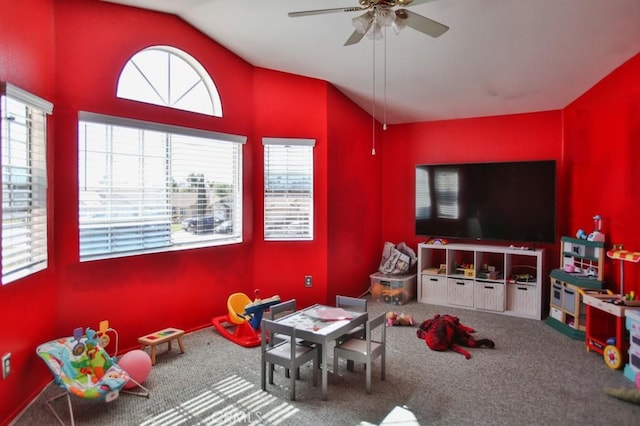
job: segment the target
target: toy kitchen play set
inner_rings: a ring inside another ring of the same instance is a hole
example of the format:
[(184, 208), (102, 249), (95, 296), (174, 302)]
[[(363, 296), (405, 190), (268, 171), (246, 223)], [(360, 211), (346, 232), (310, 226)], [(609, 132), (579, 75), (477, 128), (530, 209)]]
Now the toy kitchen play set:
[(625, 263), (640, 263), (640, 252), (627, 251), (618, 243), (605, 252), (607, 258), (620, 265), (620, 294), (615, 294), (610, 290), (603, 287), (605, 251), (605, 240), (600, 216), (594, 216), (594, 231), (587, 235), (583, 230), (579, 230), (574, 237), (561, 237), (561, 268), (551, 272), (550, 276), (552, 285), (550, 306), (551, 310), (549, 324), (575, 338), (584, 338), (587, 350), (602, 354), (605, 362), (611, 369), (620, 369), (624, 366), (624, 376), (635, 383), (640, 388), (640, 331), (640, 296), (633, 291), (625, 293), (624, 272)]

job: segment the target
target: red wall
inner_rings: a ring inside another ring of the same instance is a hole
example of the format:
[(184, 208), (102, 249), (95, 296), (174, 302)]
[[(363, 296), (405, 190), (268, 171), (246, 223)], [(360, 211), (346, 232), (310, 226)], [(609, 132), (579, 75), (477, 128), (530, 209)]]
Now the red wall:
[[(559, 178), (556, 193), (558, 219), (556, 231), (559, 236), (562, 232), (564, 207), (562, 180), (562, 111), (545, 112), (420, 123), (392, 126), (384, 133), (383, 177), (382, 181), (383, 201), (383, 234), (386, 240), (394, 242), (404, 241), (416, 250), (419, 243), (424, 242), (425, 236), (415, 236), (415, 168), (416, 164), (474, 162), (544, 160), (556, 160), (558, 165), (557, 174)], [(543, 244), (545, 251), (543, 258), (545, 275), (558, 266), (559, 254), (557, 245)], [(544, 289), (542, 297), (547, 298), (548, 289)], [(527, 195), (523, 194), (523, 205)]]
[[(97, 1), (55, 1), (56, 39), (56, 133), (54, 150), (55, 160), (55, 246), (57, 273), (57, 291), (58, 333), (65, 333), (80, 324), (92, 325), (107, 317), (119, 332), (122, 348), (134, 347), (139, 336), (157, 329), (172, 326), (189, 330), (203, 326), (210, 317), (226, 310), (226, 296), (232, 292), (250, 290), (252, 277), (251, 258), (250, 232), (245, 237), (247, 242), (237, 245), (78, 263), (77, 180), (77, 117), (80, 110), (246, 135), (251, 131), (252, 104), (241, 101), (251, 97), (253, 68), (176, 17)], [(118, 75), (126, 62), (135, 52), (152, 45), (170, 45), (183, 50), (198, 59), (214, 80), (223, 102), (224, 118), (216, 118), (115, 98)], [(246, 197), (250, 201), (252, 172), (245, 167)], [(244, 147), (245, 162), (251, 164), (252, 152), (250, 147)], [(250, 215), (245, 215), (244, 225), (250, 230)]]
[[(264, 219), (262, 192), (256, 190), (254, 200), (255, 239), (254, 244), (254, 284), (266, 297), (277, 293), (282, 299), (296, 298), (299, 306), (305, 306), (315, 303), (333, 303), (336, 294), (360, 295), (367, 291), (369, 284), (369, 274), (377, 269), (378, 257), (381, 251), (380, 238), (379, 181), (380, 157), (371, 157), (370, 142), (371, 117), (326, 82), (263, 69), (256, 69), (254, 82), (255, 118), (254, 171), (264, 168), (261, 137), (295, 137), (315, 139), (314, 158), (314, 240), (307, 242), (283, 242), (265, 241), (261, 225)], [(304, 287), (304, 278), (307, 274), (313, 277), (312, 288)], [(262, 175), (257, 173), (256, 188), (263, 186)]]
[[(47, 271), (1, 288), (0, 353), (12, 352), (13, 372), (6, 381), (0, 381), (0, 392), (3, 396), (0, 412), (0, 424), (16, 415), (52, 377), (34, 353), (38, 344), (62, 335), (69, 335), (77, 325), (97, 327), (100, 320), (109, 319), (120, 335), (120, 350), (135, 347), (138, 336), (170, 325), (190, 330), (207, 325), (213, 316), (226, 312), (226, 297), (230, 292), (252, 290), (252, 282), (252, 150), (249, 144), (243, 149), (245, 166), (245, 243), (235, 245), (83, 263), (78, 262), (77, 180), (77, 117), (80, 110), (102, 113), (218, 131), (248, 135), (252, 132), (252, 98), (253, 67), (174, 16), (119, 6), (100, 1), (65, 0), (61, 1), (28, 0), (4, 5), (0, 20), (1, 49), (0, 78), (54, 102), (54, 113), (50, 120), (49, 154), (50, 164), (50, 267)], [(137, 51), (160, 43), (181, 48), (198, 59), (214, 79), (223, 102), (224, 118), (214, 118), (117, 99), (115, 93), (117, 78), (123, 65)]]
[(383, 199), (381, 189), (382, 176), (380, 172), (382, 161), (382, 155), (372, 155), (372, 117), (347, 99), (333, 86), (328, 92), (329, 143), (328, 170), (328, 249), (326, 254), (328, 263), (328, 301), (334, 301), (337, 294), (359, 296), (369, 289), (370, 282), (369, 275), (377, 270), (382, 250), (381, 203)]
[[(27, 0), (5, 3), (0, 17), (0, 78), (54, 102), (54, 112), (49, 121), (50, 199), (50, 269), (0, 288), (0, 354), (11, 351), (14, 370), (7, 380), (0, 381), (0, 424), (14, 417), (52, 377), (35, 355), (36, 345), (67, 333), (78, 325), (91, 326), (106, 318), (120, 331), (122, 349), (132, 348), (140, 334), (169, 325), (192, 330), (209, 324), (211, 316), (224, 313), (228, 293), (262, 288), (264, 296), (276, 292), (284, 298), (296, 297), (301, 305), (332, 300), (336, 293), (357, 295), (368, 289), (368, 274), (376, 269), (383, 241), (405, 241), (414, 246), (420, 241), (413, 233), (414, 166), (418, 163), (530, 159), (555, 159), (559, 161), (559, 234), (573, 234), (577, 227), (590, 228), (593, 213), (604, 215), (607, 236), (633, 250), (640, 250), (638, 226), (638, 172), (631, 164), (638, 157), (640, 126), (640, 57), (632, 59), (563, 111), (392, 126), (377, 136), (377, 156), (371, 156), (371, 118), (325, 82), (253, 67), (174, 16), (120, 6), (96, 0)], [(245, 135), (249, 137), (244, 149), (244, 243), (236, 245), (91, 262), (78, 263), (77, 182), (77, 113), (81, 110)], [(262, 234), (262, 136), (316, 138), (315, 151), (315, 240), (307, 243), (266, 243)], [(118, 99), (114, 96), (117, 77), (127, 59), (142, 48), (158, 44), (177, 46), (198, 59), (213, 77), (223, 101), (224, 118), (212, 118)], [(627, 289), (636, 286), (638, 265), (626, 269)], [(303, 286), (303, 275), (313, 275), (315, 284), (309, 290)]]
[(560, 163), (562, 142), (562, 116), (560, 111), (548, 112), (410, 124), (390, 126), (384, 134), (384, 149), (382, 173), (383, 211), (383, 236), (389, 241), (398, 242), (404, 240), (415, 249), (418, 243), (424, 241), (424, 237), (416, 237), (414, 231), (415, 199), (415, 165), (420, 164), (458, 162), (478, 162), (545, 159), (556, 160)]
[[(588, 233), (592, 230), (593, 223), (592, 218), (595, 214), (601, 215), (608, 248), (613, 244), (624, 244), (624, 248), (633, 251), (640, 251), (640, 168), (637, 163), (640, 158), (640, 53), (597, 84), (565, 109), (564, 116), (565, 162), (569, 218), (568, 231), (573, 234), (581, 227)], [(626, 262), (624, 266), (625, 293), (633, 290), (640, 294), (640, 264)], [(616, 293), (620, 291), (620, 263), (607, 260), (606, 278), (609, 285)]]
[[(327, 283), (326, 258), (327, 232), (327, 198), (326, 161), (327, 145), (326, 100), (327, 82), (264, 69), (256, 69), (254, 83), (255, 123), (254, 145), (255, 169), (254, 223), (255, 228), (254, 251), (254, 285), (261, 290), (263, 296), (279, 295), (283, 300), (296, 297), (298, 306), (304, 306), (318, 302), (325, 302)], [(314, 151), (314, 240), (303, 242), (265, 241), (262, 226), (264, 219), (263, 187), (264, 181), (262, 171), (264, 167), (262, 141), (263, 137), (311, 138), (316, 140)], [(304, 287), (304, 278), (307, 274), (313, 276), (313, 284), (311, 288)]]
[[(50, 377), (45, 376), (42, 363), (35, 355), (35, 342), (47, 341), (55, 330), (56, 313), (55, 298), (54, 265), (51, 261), (49, 269), (22, 280), (0, 287), (0, 354), (11, 353), (13, 373), (4, 380), (0, 380), (0, 424), (15, 416), (24, 405), (33, 398)], [(54, 58), (52, 4), (51, 0), (31, 0), (23, 2), (3, 2), (0, 18), (0, 81), (7, 81), (49, 101), (54, 101)], [(54, 130), (54, 120), (48, 120), (48, 131), (51, 136)], [(49, 209), (52, 205), (50, 185), (49, 198)], [(40, 374), (24, 374), (30, 371), (39, 371)], [(29, 22), (29, 27), (24, 26), (23, 22)], [(49, 235), (54, 235), (50, 226)]]

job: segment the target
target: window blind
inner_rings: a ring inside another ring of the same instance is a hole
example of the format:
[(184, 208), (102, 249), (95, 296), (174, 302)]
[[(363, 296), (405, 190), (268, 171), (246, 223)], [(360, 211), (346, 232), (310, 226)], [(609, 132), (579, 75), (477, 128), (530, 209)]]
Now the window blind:
[(265, 240), (313, 240), (313, 148), (316, 142), (311, 139), (294, 139), (264, 138), (264, 236)]
[(241, 149), (244, 138), (235, 136), (86, 113), (82, 113), (79, 123), (79, 198), (80, 254), (81, 260), (86, 260), (192, 247), (224, 244), (242, 241)]
[(46, 115), (52, 112), (53, 104), (8, 83), (0, 83), (0, 106), (2, 121), (1, 137), (2, 153), (2, 283), (6, 284), (46, 268), (48, 263), (47, 242), (47, 179), (46, 156)]

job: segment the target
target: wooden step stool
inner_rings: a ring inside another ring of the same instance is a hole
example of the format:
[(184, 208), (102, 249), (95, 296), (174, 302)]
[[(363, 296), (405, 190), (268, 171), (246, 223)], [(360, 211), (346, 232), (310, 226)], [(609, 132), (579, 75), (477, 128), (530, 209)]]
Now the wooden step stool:
[(184, 331), (176, 328), (165, 328), (167, 329), (160, 330), (142, 337), (138, 338), (138, 343), (141, 344), (143, 351), (148, 345), (151, 349), (151, 359), (152, 365), (156, 365), (156, 352), (157, 346), (163, 343), (168, 343), (168, 349), (170, 352), (173, 339), (177, 341), (180, 349), (180, 353), (185, 353), (182, 337), (184, 335)]

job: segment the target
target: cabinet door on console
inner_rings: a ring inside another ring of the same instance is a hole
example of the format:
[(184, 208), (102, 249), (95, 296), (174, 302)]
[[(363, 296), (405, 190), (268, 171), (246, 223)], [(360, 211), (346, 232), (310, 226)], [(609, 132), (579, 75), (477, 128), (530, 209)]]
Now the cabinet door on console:
[(433, 276), (424, 274), (422, 277), (422, 303), (443, 304), (447, 302), (447, 278), (443, 276)]
[(507, 309), (516, 313), (531, 316), (537, 315), (536, 304), (536, 287), (522, 284), (507, 284), (508, 288), (508, 305)]
[(474, 307), (474, 281), (470, 280), (454, 278), (449, 278), (447, 285), (447, 304), (469, 307)]
[(475, 281), (474, 294), (475, 308), (493, 311), (502, 312), (505, 310), (505, 305), (504, 284), (499, 283)]

